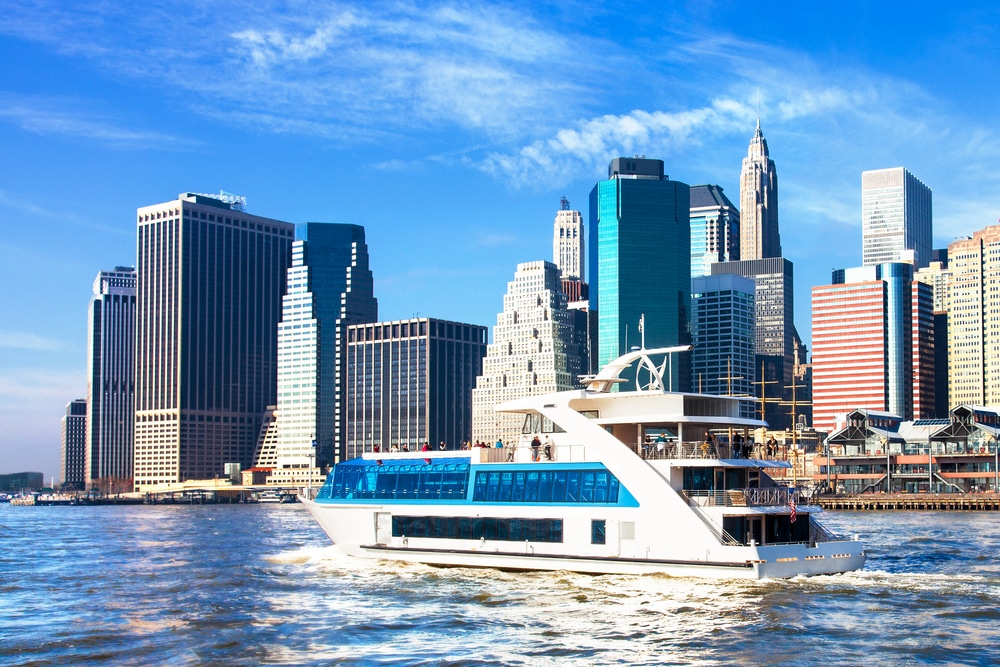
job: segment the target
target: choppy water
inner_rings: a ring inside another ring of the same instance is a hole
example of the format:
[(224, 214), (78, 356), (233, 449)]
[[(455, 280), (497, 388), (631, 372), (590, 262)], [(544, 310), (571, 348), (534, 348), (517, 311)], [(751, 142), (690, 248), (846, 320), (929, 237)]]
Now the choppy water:
[(300, 505), (85, 507), (0, 507), (0, 665), (716, 665), (880, 664), (987, 665), (1000, 663), (1000, 516), (992, 514), (932, 513), (825, 513), (825, 525), (844, 535), (860, 533), (871, 556), (865, 569), (859, 573), (785, 581), (719, 582), (651, 576), (590, 576), (561, 573), (512, 574), (490, 570), (448, 569), (357, 560), (339, 554)]

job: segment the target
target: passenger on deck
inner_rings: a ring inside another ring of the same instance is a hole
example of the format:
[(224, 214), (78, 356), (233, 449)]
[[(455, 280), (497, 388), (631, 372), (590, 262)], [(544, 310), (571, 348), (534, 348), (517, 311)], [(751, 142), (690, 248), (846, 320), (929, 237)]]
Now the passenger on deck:
[(666, 447), (667, 441), (663, 432), (661, 432), (655, 441), (656, 446), (657, 458), (663, 458)]
[(531, 458), (532, 462), (539, 462), (539, 454), (541, 446), (541, 442), (537, 434), (533, 438), (530, 444), (531, 452)]
[(494, 447), (497, 448), (503, 448), (504, 444), (501, 438), (498, 437), (498, 438), (495, 443)]
[(544, 443), (543, 452), (546, 461), (553, 461), (553, 454), (551, 437), (547, 436)]

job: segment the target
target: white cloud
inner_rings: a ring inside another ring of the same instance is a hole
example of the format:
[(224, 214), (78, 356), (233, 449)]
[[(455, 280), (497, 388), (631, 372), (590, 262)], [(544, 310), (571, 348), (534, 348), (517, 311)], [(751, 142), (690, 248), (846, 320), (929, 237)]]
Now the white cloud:
[(14, 332), (0, 331), (0, 349), (14, 349), (44, 351), (51, 351), (63, 349), (64, 344), (60, 341), (30, 333), (24, 332)]

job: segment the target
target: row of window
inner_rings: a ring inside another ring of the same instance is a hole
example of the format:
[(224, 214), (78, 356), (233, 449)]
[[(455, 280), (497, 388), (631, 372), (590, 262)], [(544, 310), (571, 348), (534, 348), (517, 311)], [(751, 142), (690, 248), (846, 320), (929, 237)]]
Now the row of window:
[(392, 516), (392, 537), (415, 537), (454, 539), (481, 539), (497, 541), (563, 543), (563, 521), (559, 519), (508, 518), (490, 517), (444, 517)]

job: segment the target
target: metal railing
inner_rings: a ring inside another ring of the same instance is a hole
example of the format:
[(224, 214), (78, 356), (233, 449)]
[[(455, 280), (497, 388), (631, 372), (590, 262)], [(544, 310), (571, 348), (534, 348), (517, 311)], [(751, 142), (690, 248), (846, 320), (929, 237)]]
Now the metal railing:
[(789, 504), (789, 489), (782, 487), (771, 487), (755, 488), (701, 491), (697, 490), (686, 490), (681, 492), (691, 506), (713, 506), (730, 507), (753, 506), (784, 506)]

